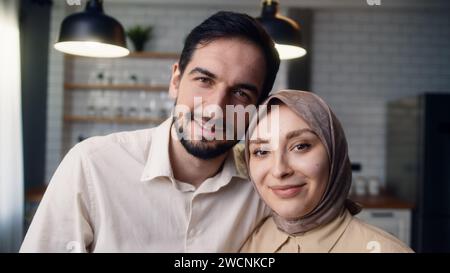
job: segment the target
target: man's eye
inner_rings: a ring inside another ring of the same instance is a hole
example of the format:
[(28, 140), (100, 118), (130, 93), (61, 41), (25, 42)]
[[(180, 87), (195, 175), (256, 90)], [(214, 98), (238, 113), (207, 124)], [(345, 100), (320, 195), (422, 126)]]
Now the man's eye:
[(239, 96), (247, 96), (245, 92), (239, 89), (237, 90), (235, 90), (234, 93)]
[(210, 78), (204, 77), (199, 77), (194, 80), (201, 82), (203, 84), (211, 85), (213, 82)]
[(236, 89), (234, 92), (235, 95), (241, 99), (246, 99), (246, 100), (250, 99), (249, 95), (244, 91), (240, 89)]

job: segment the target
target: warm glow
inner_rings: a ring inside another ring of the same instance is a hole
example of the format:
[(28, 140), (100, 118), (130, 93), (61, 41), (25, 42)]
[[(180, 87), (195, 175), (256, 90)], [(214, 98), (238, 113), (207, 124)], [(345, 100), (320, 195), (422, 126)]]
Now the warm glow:
[(108, 58), (122, 57), (126, 56), (130, 53), (128, 49), (118, 46), (98, 42), (82, 41), (71, 41), (69, 42), (59, 42), (54, 45), (55, 49), (68, 54), (78, 55), (87, 57)]
[(296, 46), (279, 44), (275, 44), (275, 46), (279, 54), (279, 56), (281, 60), (285, 60), (297, 58), (304, 56), (307, 52), (304, 48)]

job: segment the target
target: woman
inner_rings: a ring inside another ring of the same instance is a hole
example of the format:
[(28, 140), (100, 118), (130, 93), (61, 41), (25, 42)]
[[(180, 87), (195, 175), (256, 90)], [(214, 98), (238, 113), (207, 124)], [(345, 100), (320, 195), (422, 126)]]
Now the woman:
[(352, 216), (360, 211), (360, 207), (347, 198), (351, 182), (351, 167), (348, 155), (346, 138), (340, 123), (327, 104), (319, 97), (309, 92), (290, 90), (283, 90), (272, 95), (265, 102), (269, 110), (264, 114), (260, 114), (252, 120), (247, 133), (245, 155), (249, 175), (261, 197), (272, 210), (272, 215), (256, 229), (242, 248), (241, 252), (413, 252), (410, 248), (394, 237), (379, 229), (363, 222)]

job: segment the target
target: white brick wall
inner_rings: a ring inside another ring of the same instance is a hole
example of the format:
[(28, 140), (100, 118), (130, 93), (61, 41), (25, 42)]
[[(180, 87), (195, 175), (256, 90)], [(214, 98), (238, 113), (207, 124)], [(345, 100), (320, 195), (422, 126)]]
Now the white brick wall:
[[(81, 106), (83, 98), (73, 98), (79, 96), (73, 92), (67, 98), (67, 102), (78, 101), (74, 107), (69, 107), (71, 103), (64, 104), (63, 84), (64, 80), (64, 66), (62, 54), (53, 49), (53, 44), (57, 37), (60, 25), (65, 15), (73, 12), (78, 8), (65, 6), (64, 1), (54, 1), (51, 26), (49, 61), (49, 84), (48, 109), (46, 171), (46, 180), (49, 181), (51, 177), (67, 149), (76, 142), (78, 136), (81, 132), (85, 135), (104, 134), (111, 132), (125, 130), (133, 130), (143, 126), (119, 126), (99, 124), (95, 125), (77, 124), (73, 126), (63, 126), (63, 112), (78, 113), (83, 110)], [(105, 12), (119, 20), (126, 27), (137, 24), (150, 24), (154, 26), (154, 37), (146, 46), (146, 50), (180, 52), (182, 48), (184, 39), (190, 30), (212, 14), (220, 10), (231, 10), (248, 13), (253, 16), (259, 15), (259, 7), (256, 3), (253, 9), (232, 8), (228, 6), (220, 7), (197, 6), (193, 7), (173, 6), (167, 6), (155, 4), (136, 4), (130, 5), (122, 3), (116, 3), (106, 2), (105, 7)], [(158, 61), (123, 60), (117, 61), (106, 60), (97, 62), (93, 67), (90, 61), (77, 65), (74, 73), (67, 73), (68, 79), (75, 82), (85, 80), (89, 75), (88, 71), (94, 69), (100, 63), (117, 63), (117, 72), (123, 69), (148, 71), (148, 74), (161, 74), (161, 69), (168, 69), (167, 61)], [(280, 68), (280, 72), (276, 80), (275, 89), (286, 88), (286, 66), (284, 63)], [(132, 48), (131, 44), (128, 40), (128, 47)], [(168, 76), (171, 70), (166, 70)], [(148, 78), (144, 74), (142, 78)], [(154, 65), (159, 62), (161, 65)]]
[(397, 98), (412, 96), (426, 91), (441, 92), (450, 92), (450, 18), (446, 11), (408, 10), (368, 10), (346, 9), (332, 10), (322, 9), (314, 12), (312, 64), (312, 90), (325, 99), (331, 106), (343, 124), (348, 139), (351, 161), (363, 163), (362, 175), (380, 177), (384, 183), (385, 173), (385, 151), (386, 103)]
[(46, 147), (46, 181), (48, 181), (54, 172), (61, 159), (60, 151), (62, 143), (62, 129), (63, 99), (64, 64), (62, 54), (61, 54), (53, 49), (53, 45), (57, 38), (60, 24), (65, 16), (65, 4), (61, 1), (54, 1), (51, 18), (49, 47), (48, 80), (47, 111), (47, 124)]

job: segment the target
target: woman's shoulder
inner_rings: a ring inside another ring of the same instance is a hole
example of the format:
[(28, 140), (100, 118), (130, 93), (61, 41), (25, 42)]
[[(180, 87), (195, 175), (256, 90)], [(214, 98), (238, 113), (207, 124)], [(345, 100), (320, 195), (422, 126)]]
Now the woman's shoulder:
[(272, 217), (268, 217), (256, 228), (247, 240), (243, 246), (239, 251), (244, 253), (259, 252), (268, 252), (272, 253), (276, 251), (282, 243), (288, 239), (288, 235), (278, 229)]
[[(400, 240), (387, 232), (379, 228), (369, 224), (356, 217), (352, 216), (352, 219), (342, 237), (339, 244), (335, 245), (338, 251), (340, 245), (345, 245), (347, 249), (361, 250), (362, 252), (383, 253), (410, 253), (414, 251)], [(350, 245), (354, 246), (349, 248)]]

